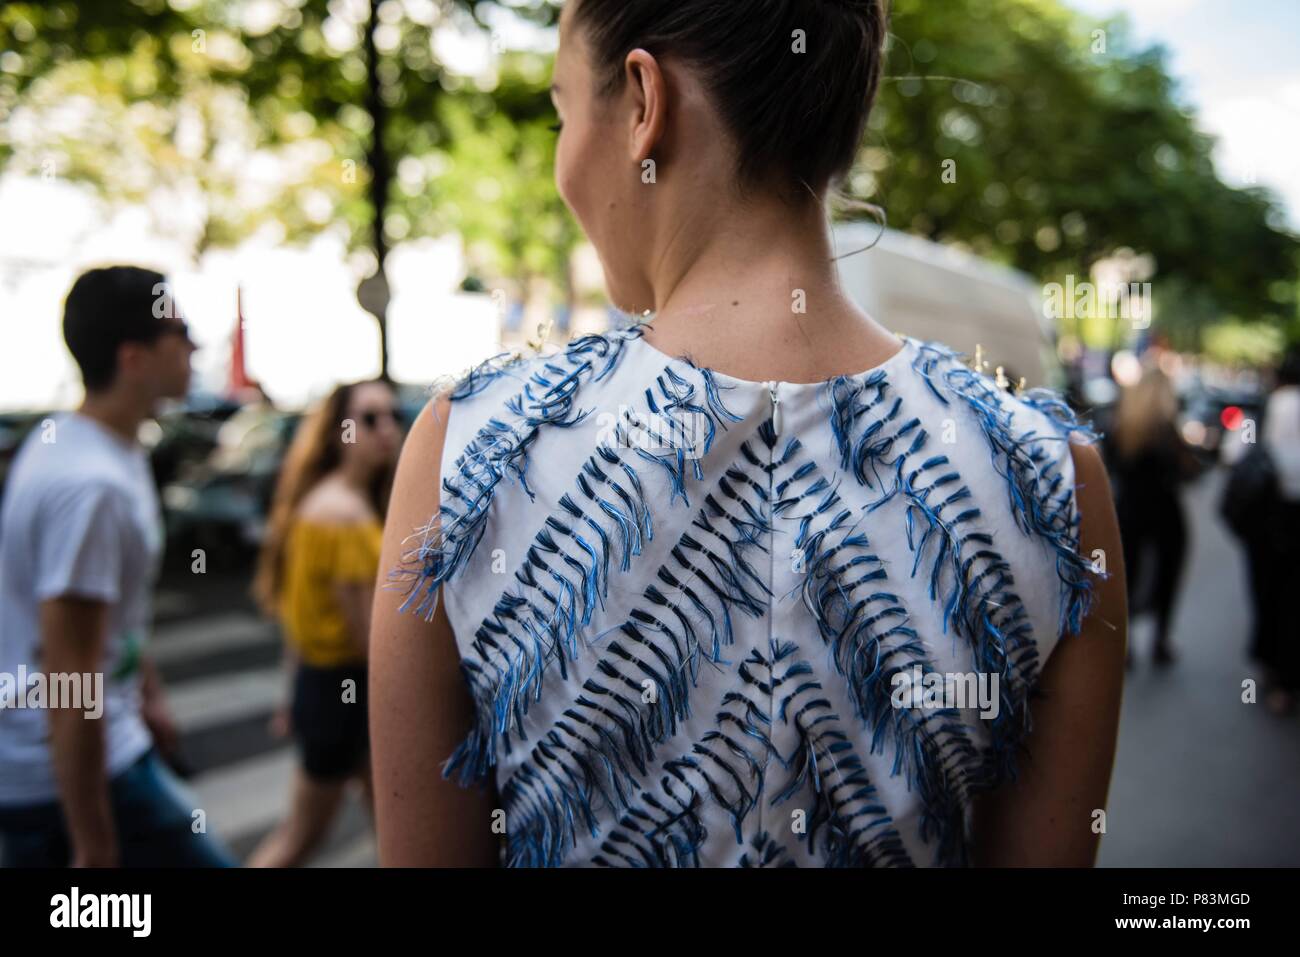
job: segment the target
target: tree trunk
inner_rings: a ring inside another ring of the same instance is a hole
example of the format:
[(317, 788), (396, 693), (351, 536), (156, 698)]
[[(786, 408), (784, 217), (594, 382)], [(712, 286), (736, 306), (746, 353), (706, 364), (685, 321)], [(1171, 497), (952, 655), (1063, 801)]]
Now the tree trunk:
[[(386, 108), (382, 98), (378, 71), (379, 59), (374, 37), (377, 24), (377, 8), (380, 0), (371, 0), (370, 11), (365, 32), (365, 44), (367, 71), (366, 109), (372, 120), (372, 134), (367, 157), (370, 174), (370, 197), (373, 211), (372, 240), (377, 263), (377, 274), (385, 277), (385, 264), (388, 250), (384, 234), (384, 224), (391, 174), (390, 165), (384, 142)], [(390, 381), (388, 367), (388, 338), (385, 306), (376, 316), (380, 335), (380, 379)]]

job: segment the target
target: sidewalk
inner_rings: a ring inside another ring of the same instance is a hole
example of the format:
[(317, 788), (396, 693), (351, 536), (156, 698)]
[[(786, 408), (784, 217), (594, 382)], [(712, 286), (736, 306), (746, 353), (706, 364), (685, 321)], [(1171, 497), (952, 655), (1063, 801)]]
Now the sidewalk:
[(1300, 718), (1277, 719), (1260, 704), (1242, 703), (1242, 680), (1262, 677), (1245, 655), (1250, 621), (1244, 560), (1216, 513), (1224, 475), (1216, 471), (1184, 494), (1191, 534), (1190, 551), (1176, 615), (1174, 642), (1179, 661), (1163, 671), (1151, 665), (1152, 624), (1142, 619), (1130, 632), (1137, 663), (1126, 686), (1118, 752), (1099, 864), (1103, 866), (1300, 866)]

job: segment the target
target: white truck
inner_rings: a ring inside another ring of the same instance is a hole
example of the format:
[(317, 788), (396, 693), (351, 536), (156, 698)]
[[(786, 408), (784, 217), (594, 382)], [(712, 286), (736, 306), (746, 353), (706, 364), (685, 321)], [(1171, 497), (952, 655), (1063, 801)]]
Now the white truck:
[(978, 346), (987, 365), (981, 369), (994, 376), (999, 365), (1014, 386), (1023, 376), (1027, 387), (1046, 385), (1059, 387), (1058, 368), (1050, 339), (1052, 328), (1044, 313), (1042, 287), (1028, 275), (947, 246), (876, 225), (857, 223), (835, 227), (834, 240), (840, 274), (846, 292), (875, 319), (892, 330), (925, 340), (936, 340), (973, 357)]

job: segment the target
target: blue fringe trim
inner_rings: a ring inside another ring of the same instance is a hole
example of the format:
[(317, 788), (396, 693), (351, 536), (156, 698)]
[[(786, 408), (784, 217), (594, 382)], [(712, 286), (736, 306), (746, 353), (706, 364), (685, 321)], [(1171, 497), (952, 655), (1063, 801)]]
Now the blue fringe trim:
[[(857, 715), (872, 731), (871, 753), (882, 753), (887, 741), (895, 749), (891, 775), (905, 774), (909, 789), (917, 793), (922, 805), (920, 829), (923, 842), (937, 841), (936, 859), (944, 863), (963, 863), (967, 846), (964, 807), (979, 758), (957, 713), (949, 709), (919, 714), (892, 706), (891, 689), (895, 674), (920, 666), (925, 674), (934, 670), (898, 596), (888, 590), (888, 576), (882, 561), (870, 551), (870, 543), (832, 489), (818, 502), (817, 495), (830, 486), (812, 461), (796, 467), (793, 476), (808, 481), (807, 487), (790, 496), (789, 502), (817, 503), (799, 518), (799, 528), (794, 547), (805, 556), (805, 576), (802, 587), (803, 601), (823, 636), (836, 671), (844, 678)], [(790, 460), (794, 442), (782, 462)]]
[[(515, 352), (504, 352), (488, 358), (469, 370), (447, 393), (451, 401), (461, 401), (477, 396), (502, 376), (513, 375), (537, 360)], [(617, 362), (617, 352), (624, 343), (641, 337), (644, 333), (644, 327), (635, 326), (611, 335), (591, 335), (570, 341), (563, 352), (566, 354), (572, 350), (602, 352), (606, 344), (614, 345), (616, 351), (612, 356), (612, 362), (597, 374), (595, 381), (599, 381), (613, 370), (613, 364)]]
[[(729, 693), (717, 715), (718, 729), (707, 732), (685, 752), (663, 764), (659, 794), (649, 790), (641, 792), (638, 805), (627, 810), (604, 841), (593, 863), (599, 866), (668, 867), (699, 867), (701, 848), (709, 836), (701, 815), (707, 803), (721, 807), (727, 812), (737, 844), (743, 843), (743, 822), (758, 805), (763, 786), (764, 765), (763, 752), (772, 746), (762, 729), (762, 706), (742, 692)], [(741, 738), (724, 728), (736, 723), (750, 730)]]
[(750, 843), (755, 856), (751, 859), (750, 855), (747, 851), (740, 859), (738, 866), (742, 868), (793, 868), (798, 866), (789, 859), (788, 853), (784, 846), (773, 840), (769, 832), (763, 831), (756, 835)]
[[(545, 361), (529, 378), (522, 391), (506, 403), (511, 419), (493, 418), (476, 435), (456, 461), (457, 476), (443, 480), (440, 510), (422, 530), (423, 543), (403, 556), (401, 567), (389, 573), (389, 581), (408, 581), (409, 593), (399, 608), (404, 612), (414, 603), (416, 613), (430, 621), (436, 609), (439, 589), (465, 566), (483, 536), (492, 500), (502, 481), (513, 476), (532, 499), (526, 476), (529, 449), (543, 426), (572, 427), (585, 419), (589, 412), (575, 408), (576, 393), (586, 380), (599, 381), (613, 372), (627, 343), (641, 334), (636, 329), (616, 337), (589, 336), (572, 341), (559, 356)], [(460, 400), (476, 394), (515, 364), (489, 362), (471, 373), (452, 394)]]
[[(643, 448), (637, 448), (637, 454), (646, 461), (659, 465), (667, 471), (670, 483), (670, 505), (680, 497), (689, 508), (690, 503), (686, 490), (687, 462), (695, 481), (705, 478), (701, 461), (712, 450), (718, 429), (727, 429), (727, 422), (740, 422), (743, 418), (731, 412), (722, 401), (716, 381), (710, 372), (699, 372), (704, 384), (705, 404), (701, 404), (697, 396), (697, 386), (670, 368), (656, 379), (657, 393), (653, 387), (646, 390), (647, 405), (651, 412), (674, 424), (670, 451), (655, 453)], [(688, 433), (682, 416), (691, 416), (686, 422), (703, 423), (706, 429), (702, 448), (689, 448), (685, 443), (686, 438), (699, 439)], [(688, 457), (688, 450), (698, 454)]]
[[(1060, 634), (1078, 634), (1091, 605), (1091, 561), (1079, 553), (1079, 517), (1074, 504), (1074, 490), (1067, 485), (1059, 464), (1061, 455), (1050, 447), (1056, 443), (1068, 443), (1073, 435), (1094, 443), (1099, 437), (1088, 423), (1081, 421), (1057, 393), (1045, 388), (1030, 390), (1013, 398), (997, 388), (990, 379), (966, 367), (955, 352), (935, 343), (924, 343), (914, 365), (936, 397), (946, 406), (955, 397), (973, 411), (990, 446), (995, 467), (1005, 480), (1012, 513), (1021, 529), (1047, 541), (1055, 551), (1057, 571), (1065, 590), (1061, 601)], [(1057, 433), (1046, 436), (1031, 430), (1018, 434), (1013, 431), (1013, 407), (1016, 400), (1044, 414)]]
[[(582, 694), (530, 753), (501, 791), (511, 823), (509, 859), (522, 866), (552, 866), (562, 863), (575, 844), (577, 827), (585, 827), (595, 837), (598, 809), (626, 810), (631, 792), (648, 772), (655, 746), (672, 737), (689, 714), (689, 699), (701, 662), (723, 663), (723, 648), (733, 643), (731, 616), (736, 609), (756, 618), (767, 612), (767, 588), (751, 567), (746, 552), (751, 548), (767, 551), (761, 539), (770, 529), (765, 518), (759, 527), (723, 507), (718, 501), (742, 502), (734, 486), (744, 477), (739, 469), (730, 469), (719, 485), (671, 553), (673, 561), (660, 567), (643, 594), (647, 604), (633, 609), (586, 683)], [(646, 678), (657, 688), (656, 701), (648, 704), (640, 699)], [(766, 732), (750, 722), (741, 731), (766, 741)], [(500, 735), (508, 751), (510, 735)]]
[(826, 867), (911, 867), (912, 861), (848, 735), (841, 728), (839, 715), (833, 712), (808, 661), (792, 661), (778, 678), (774, 667), (792, 656), (799, 646), (773, 640), (769, 667), (772, 688), (791, 689), (781, 696), (775, 715), (784, 724), (793, 724), (799, 742), (790, 757), (781, 759), (790, 772), (785, 784), (768, 802), (774, 807), (806, 789), (814, 799), (808, 816), (806, 838), (810, 855), (818, 854), (818, 834), (825, 833), (821, 853)]
[[(766, 552), (774, 515), (795, 519), (807, 569), (800, 591), (858, 714), (872, 732), (871, 753), (893, 744), (893, 768), (921, 798), (921, 841), (935, 846), (935, 863), (961, 864), (967, 861), (966, 811), (972, 794), (1014, 776), (1018, 747), (1031, 726), (1028, 704), (1039, 663), (1031, 626), (1006, 561), (976, 524), (981, 514), (946, 455), (924, 455), (928, 435), (879, 370), (865, 377), (832, 379), (823, 391), (842, 469), (878, 495), (855, 513), (792, 437), (778, 454), (770, 421), (758, 430), (770, 457), (742, 443), (740, 460), (725, 470), (625, 621), (590, 638), (610, 641), (578, 698), (537, 740), (501, 790), (510, 823), (508, 861), (521, 867), (563, 864), (581, 828), (595, 839), (602, 810), (619, 815), (595, 862), (607, 866), (697, 866), (708, 834), (701, 817), (707, 804), (726, 809), (737, 844), (746, 845), (742, 826), (761, 798), (767, 756), (775, 756), (789, 774), (770, 804), (810, 792), (808, 847), (830, 866), (911, 866), (910, 858), (807, 662), (786, 662), (798, 646), (773, 641), (770, 660), (756, 651), (737, 666), (746, 690), (726, 693), (714, 727), (663, 768), (658, 790), (643, 788), (657, 748), (680, 731), (701, 666), (725, 665), (736, 610), (758, 618), (769, 611), (770, 592), (749, 551)], [(652, 513), (635, 466), (611, 448), (599, 447), (537, 533), (507, 591), (480, 626), (461, 665), (476, 705), (476, 724), (443, 770), (466, 784), (483, 779), (526, 733), (525, 720), (554, 662), (563, 681), (608, 597), (611, 570), (627, 572), (655, 533)], [(406, 603), (431, 618), (440, 587), (464, 569), (485, 531), (489, 508), (503, 480), (516, 480), (526, 496), (529, 450), (544, 426), (573, 427), (590, 414), (575, 405), (580, 386), (612, 374), (624, 344), (643, 332), (638, 326), (617, 336), (579, 339), (553, 359), (528, 364), (523, 389), (468, 444), (443, 484), (443, 505), (412, 558), (420, 567)], [(1089, 607), (1091, 563), (1078, 554), (1079, 517), (1053, 442), (1097, 436), (1049, 389), (1009, 397), (941, 346), (920, 342), (912, 367), (940, 403), (965, 405), (981, 424), (1020, 530), (1050, 542), (1063, 588), (1060, 630), (1077, 633)], [(895, 497), (901, 500), (914, 577), (923, 574), (929, 598), (942, 609), (943, 629), (970, 642), (975, 668), (1000, 677), (1001, 702), (988, 755), (977, 753), (956, 710), (924, 712), (892, 707), (892, 678), (902, 670), (934, 668), (859, 524)], [(724, 384), (684, 359), (688, 374), (667, 366), (645, 392), (645, 407), (664, 422), (704, 424), (703, 447), (688, 455), (685, 429), (671, 428), (666, 452), (635, 448), (636, 458), (667, 471), (671, 504), (686, 503), (720, 431), (741, 420), (723, 403)], [(497, 358), (471, 372), (451, 394), (456, 401), (479, 394), (502, 375), (523, 375), (517, 363)], [(1054, 427), (1050, 435), (1013, 429), (1015, 400), (1040, 411)], [(788, 757), (775, 752), (773, 718), (794, 725), (800, 742)], [(748, 842), (762, 867), (772, 863), (770, 836), (763, 832)], [(619, 420), (615, 444), (628, 446), (629, 421)], [(658, 689), (653, 704), (640, 700), (646, 678)], [(776, 709), (773, 688), (789, 691)]]
[(743, 827), (748, 815), (758, 807), (764, 787), (766, 757), (776, 753), (771, 738), (771, 717), (766, 708), (772, 681), (771, 664), (755, 650), (739, 667), (743, 689), (724, 693), (714, 726), (677, 758), (664, 763), (659, 792), (642, 790), (637, 804), (626, 809), (592, 861), (599, 866), (661, 867), (699, 867), (701, 849), (709, 835), (701, 817), (706, 804), (722, 807), (728, 814), (736, 844), (744, 845)]
[[(945, 406), (955, 401), (971, 410), (988, 443), (994, 468), (1004, 479), (1013, 516), (1021, 531), (1047, 542), (1056, 555), (1056, 570), (1062, 585), (1058, 634), (1078, 633), (1091, 602), (1091, 563), (1079, 553), (1079, 521), (1073, 491), (1059, 466), (1072, 433), (1092, 442), (1097, 437), (1051, 390), (1034, 390), (1018, 400), (1045, 413), (1056, 434), (1014, 431), (1014, 398), (999, 390), (990, 379), (964, 366), (957, 354), (941, 345), (922, 343), (912, 367), (922, 377), (931, 393)], [(978, 547), (972, 555), (961, 560), (960, 573), (969, 583), (954, 609), (962, 634), (982, 636), (977, 661), (981, 670), (1000, 674), (1000, 715), (992, 722), (993, 751), (982, 787), (995, 787), (1016, 776), (1020, 745), (1033, 726), (1029, 700), (1037, 678), (1039, 659), (1026, 609), (1015, 592), (1010, 566), (994, 549), (990, 535), (967, 536)]]
[[(475, 634), (472, 654), (463, 655), (461, 667), (476, 705), (476, 725), (454, 752), (444, 771), (466, 783), (482, 780), (497, 763), (498, 755), (512, 751), (512, 736), (521, 736), (530, 703), (540, 700), (545, 675), (552, 661), (558, 664), (561, 680), (567, 680), (567, 662), (578, 658), (580, 637), (603, 607), (613, 562), (624, 572), (654, 534), (651, 510), (636, 469), (611, 448), (599, 447), (576, 477), (577, 494), (561, 497), (559, 514), (548, 516), (515, 575), (517, 588), (504, 594)], [(713, 531), (711, 521), (721, 517), (736, 531), (738, 541), (727, 540), (722, 557), (687, 534), (671, 552), (689, 584), (680, 586), (684, 597), (710, 626), (715, 659), (722, 645), (733, 642), (730, 607), (734, 604), (757, 616), (767, 606), (751, 592), (753, 584), (763, 584), (739, 551), (742, 545), (756, 543), (769, 526), (763, 514), (742, 497), (743, 517), (730, 514), (711, 495), (695, 524), (704, 531)], [(657, 406), (665, 420), (675, 421), (682, 412), (697, 414), (710, 424), (709, 439), (726, 423), (716, 420), (712, 410), (694, 402), (696, 388), (668, 370), (656, 380), (663, 397)], [(734, 468), (719, 483), (717, 496), (730, 499)], [(657, 460), (685, 461), (680, 450), (657, 456), (638, 448), (637, 453)], [(662, 567), (657, 580), (672, 587), (678, 582), (673, 571)], [(629, 445), (625, 423), (618, 424), (614, 444)], [(566, 411), (564, 418), (529, 424), (535, 431), (542, 424), (573, 424)], [(443, 541), (472, 550), (464, 538), (446, 534)], [(460, 568), (464, 560), (454, 550), (446, 564)], [(475, 502), (475, 510), (455, 513), (461, 518), (483, 511)], [(715, 617), (705, 600), (721, 602)], [(669, 441), (685, 434), (670, 429)], [(646, 595), (653, 601), (658, 592), (654, 587)], [(696, 595), (707, 586), (712, 596)], [(704, 475), (696, 461), (695, 476)], [(476, 473), (465, 467), (462, 477)]]
[[(1037, 675), (1038, 655), (1027, 610), (1015, 591), (1010, 566), (994, 547), (991, 535), (967, 527), (981, 516), (979, 509), (967, 504), (972, 495), (945, 455), (922, 456), (929, 437), (917, 418), (903, 418), (899, 399), (888, 399), (888, 382), (873, 378), (862, 384), (842, 379), (828, 384), (827, 393), (842, 464), (865, 486), (880, 489), (880, 497), (866, 509), (868, 514), (897, 496), (903, 498), (907, 538), (914, 555), (913, 576), (925, 570), (929, 597), (942, 607), (942, 626), (970, 642), (977, 671), (999, 676), (999, 714), (989, 723), (992, 744), (983, 768), (963, 775), (963, 789), (992, 788), (1015, 773), (1019, 744), (1031, 726), (1027, 701)], [(937, 398), (947, 404), (946, 397), (935, 384), (935, 357), (950, 358), (928, 344), (919, 344), (913, 367)], [(1047, 487), (1060, 496), (1057, 514), (1067, 514), (1071, 493), (1060, 476), (1049, 476)], [(961, 843), (941, 821), (937, 829), (942, 847), (957, 855)], [(943, 800), (932, 806), (937, 816), (956, 824), (957, 809)], [(998, 423), (1006, 434), (995, 436), (999, 447), (1010, 446), (1007, 409)], [(1041, 473), (1053, 467), (1045, 451), (1035, 453), (1031, 462)], [(1050, 510), (1037, 506), (1030, 514), (1042, 519)], [(1049, 531), (1041, 524), (1031, 524), (1041, 535)], [(1057, 533), (1065, 536), (1069, 522), (1063, 522)], [(1055, 540), (1062, 550), (1068, 549), (1065, 538)], [(962, 367), (955, 371), (953, 381), (961, 380)], [(1027, 445), (1031, 437), (1020, 437), (1020, 445)], [(982, 422), (991, 430), (995, 424), (986, 419)], [(938, 383), (948, 389), (949, 379)]]

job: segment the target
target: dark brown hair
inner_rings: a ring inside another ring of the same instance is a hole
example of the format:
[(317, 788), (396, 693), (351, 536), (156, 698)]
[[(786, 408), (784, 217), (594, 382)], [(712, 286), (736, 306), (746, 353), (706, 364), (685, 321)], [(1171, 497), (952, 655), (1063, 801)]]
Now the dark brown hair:
[[(271, 504), (266, 533), (259, 555), (252, 590), (254, 597), (262, 611), (269, 616), (275, 616), (281, 591), (285, 546), (299, 505), (308, 492), (342, 462), (342, 439), (341, 428), (352, 393), (357, 387), (371, 382), (338, 384), (298, 426), (280, 471)], [(378, 469), (367, 492), (368, 500), (381, 520), (385, 516), (396, 466), (390, 465)], [(380, 380), (369, 380), (391, 389), (391, 384)]]
[(116, 377), (118, 347), (125, 342), (154, 342), (165, 328), (156, 311), (159, 305), (172, 306), (163, 296), (167, 295), (167, 281), (161, 273), (132, 266), (111, 266), (89, 270), (78, 277), (64, 301), (63, 338), (80, 369), (86, 391), (101, 391), (111, 387)]
[[(626, 54), (640, 47), (660, 59), (676, 59), (693, 69), (711, 95), (716, 109), (733, 136), (742, 185), (769, 184), (781, 189), (807, 187), (819, 192), (847, 173), (859, 147), (879, 82), (887, 23), (886, 0), (575, 0), (572, 23), (584, 30), (600, 78), (598, 92), (606, 95), (622, 89)], [(803, 37), (803, 52), (796, 51), (798, 36)]]

